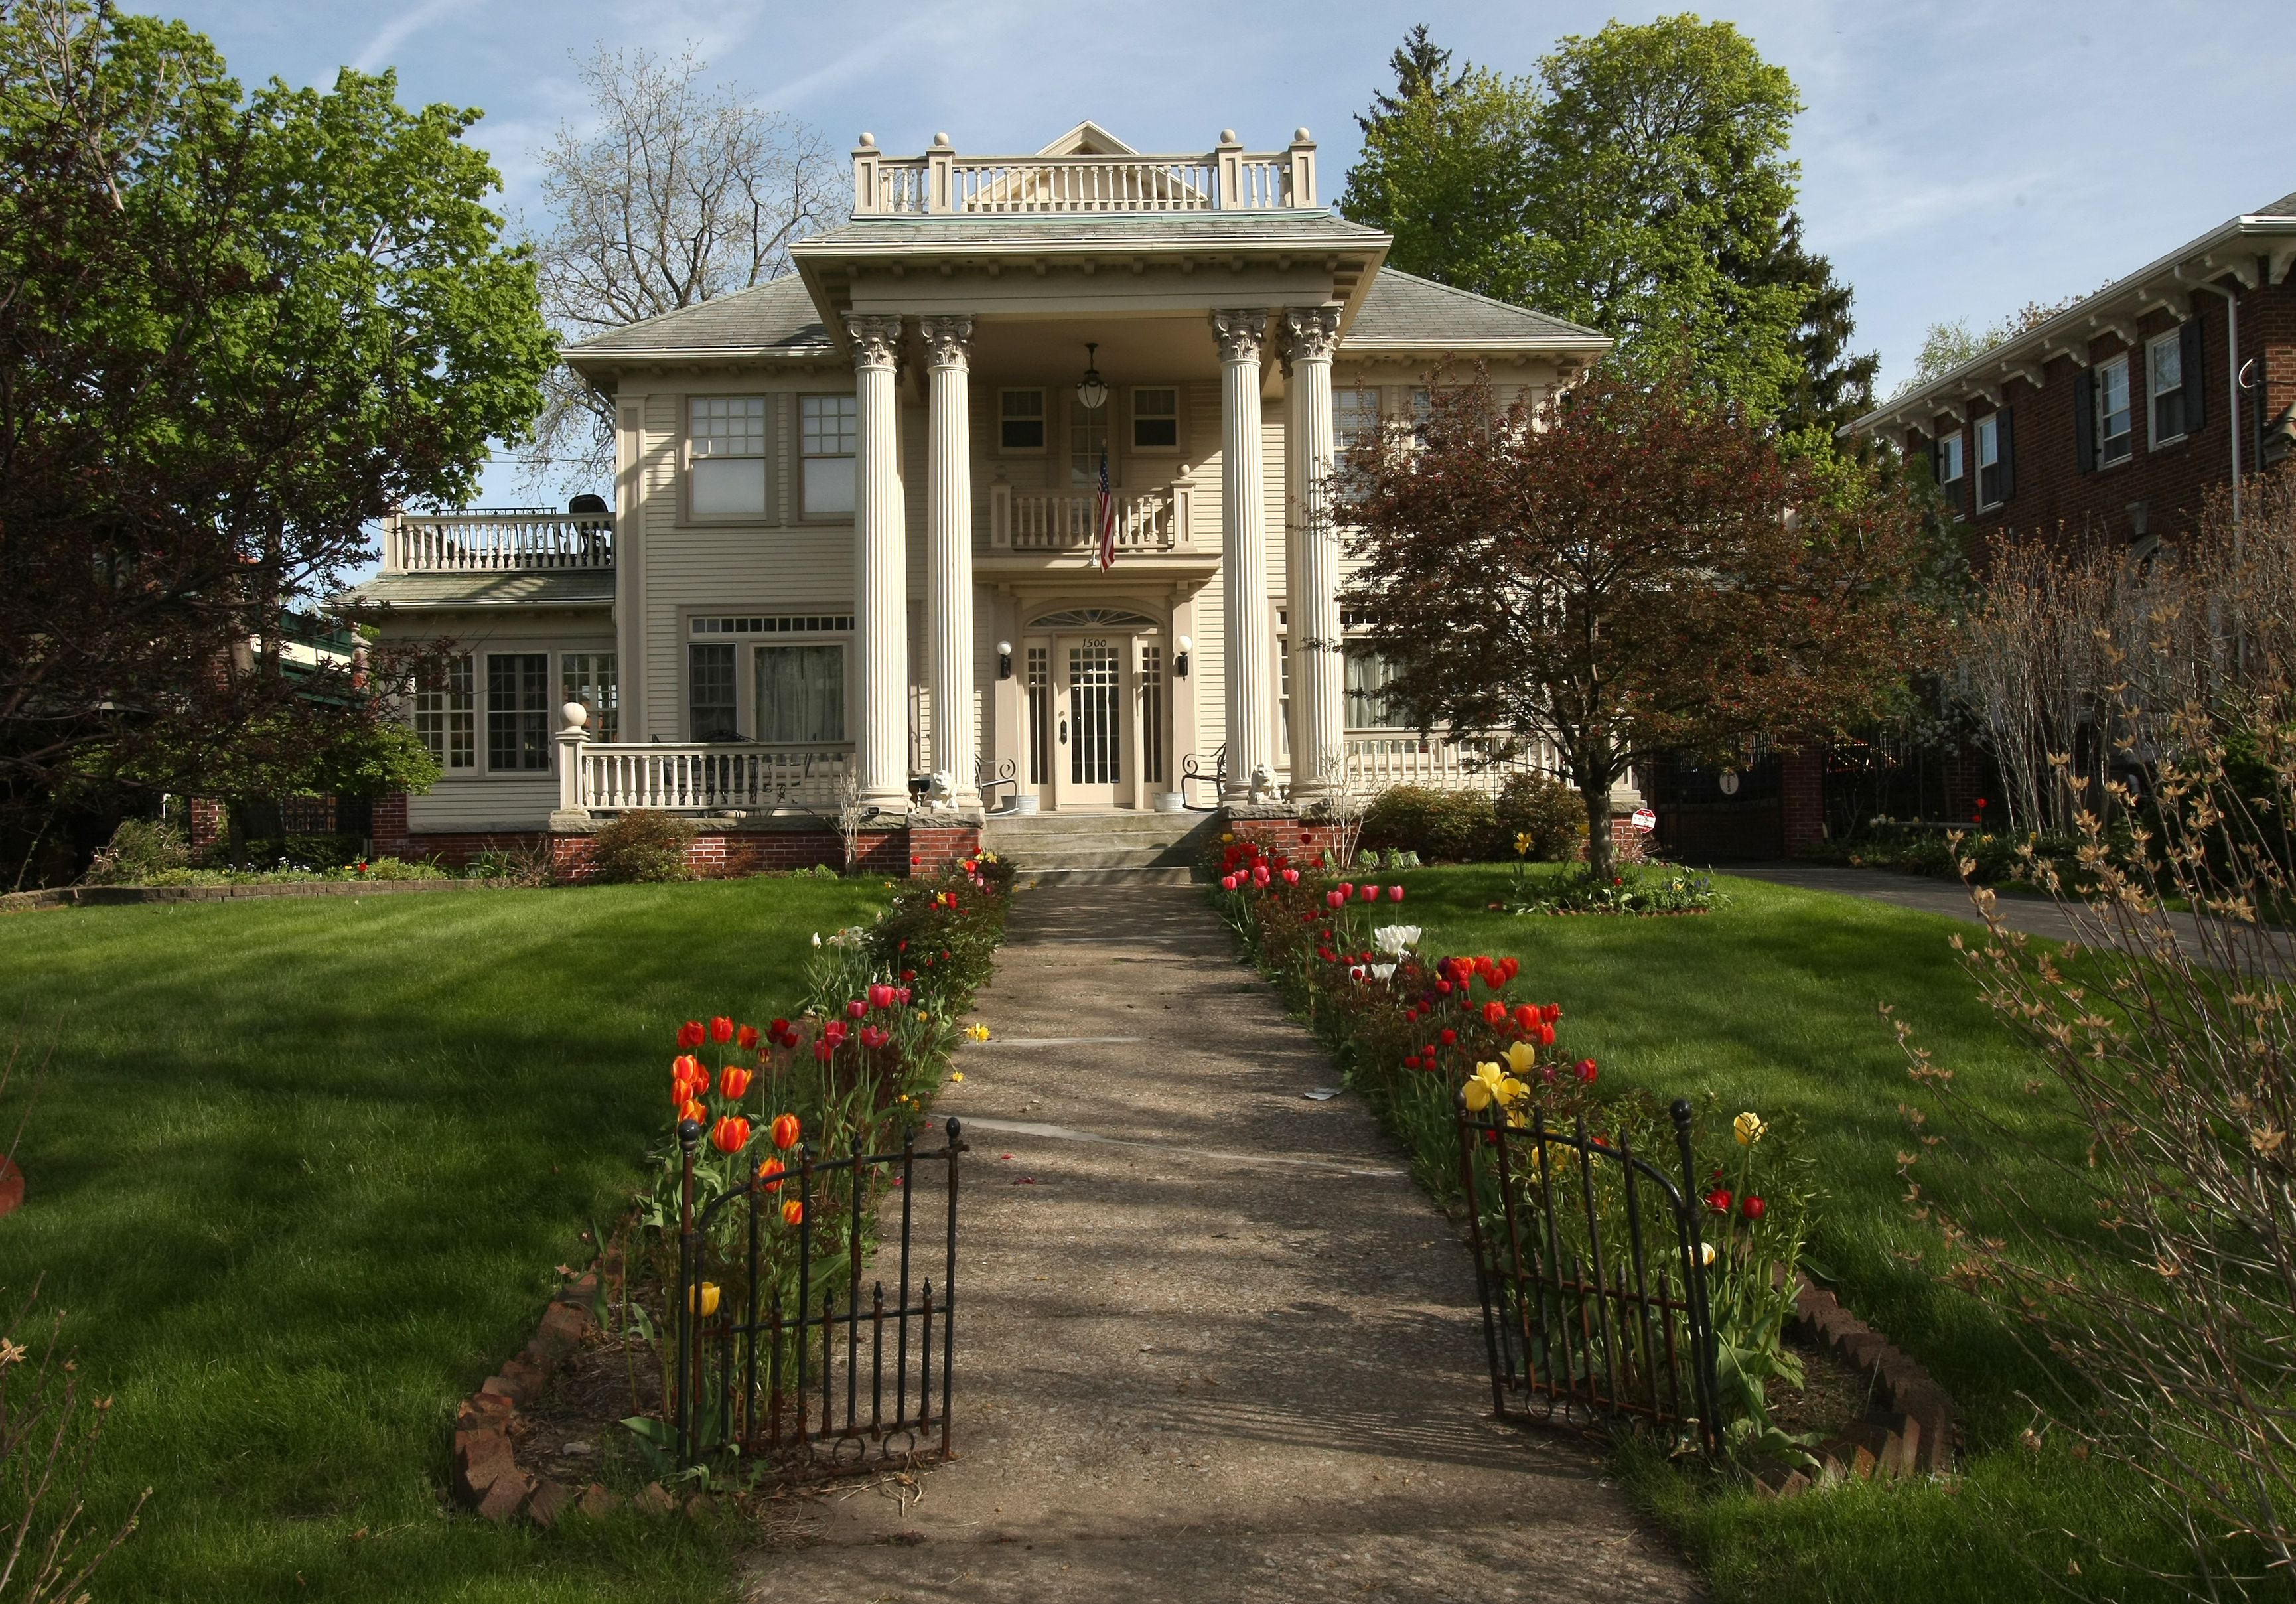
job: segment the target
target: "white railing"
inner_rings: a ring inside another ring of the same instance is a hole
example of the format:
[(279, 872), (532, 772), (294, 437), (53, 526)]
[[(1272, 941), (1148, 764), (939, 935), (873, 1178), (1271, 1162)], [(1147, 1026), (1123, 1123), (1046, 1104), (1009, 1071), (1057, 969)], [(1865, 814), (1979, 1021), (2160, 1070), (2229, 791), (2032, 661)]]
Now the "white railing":
[(385, 527), (384, 572), (395, 573), (611, 569), (613, 564), (613, 534), (611, 516), (598, 514), (565, 514), (545, 509), (473, 509), (438, 514), (397, 514), (389, 520)]
[(1345, 738), (1346, 759), (1350, 780), (1371, 791), (1406, 785), (1444, 790), (1472, 790), (1497, 794), (1512, 775), (1523, 772), (1558, 773), (1560, 768), (1550, 747), (1543, 741), (1528, 749), (1473, 736), (1456, 742), (1434, 736), (1422, 741), (1414, 732), (1381, 732), (1351, 730)]
[[(991, 547), (1022, 552), (1064, 552), (1096, 549), (1099, 541), (1097, 492), (1090, 490), (1032, 490), (996, 484), (991, 487)], [(1115, 491), (1116, 547), (1119, 552), (1171, 551), (1186, 546), (1193, 493), (1185, 484), (1133, 492)]]
[(577, 740), (568, 744), (579, 753), (572, 802), (577, 809), (607, 813), (637, 810), (692, 812), (803, 808), (833, 816), (843, 780), (853, 761), (850, 744), (600, 744)]
[(1203, 155), (1079, 154), (961, 158), (946, 144), (916, 157), (888, 157), (865, 139), (854, 152), (855, 216), (998, 215), (1259, 210), (1316, 208), (1315, 144), (1302, 138), (1281, 152), (1247, 152), (1229, 139)]

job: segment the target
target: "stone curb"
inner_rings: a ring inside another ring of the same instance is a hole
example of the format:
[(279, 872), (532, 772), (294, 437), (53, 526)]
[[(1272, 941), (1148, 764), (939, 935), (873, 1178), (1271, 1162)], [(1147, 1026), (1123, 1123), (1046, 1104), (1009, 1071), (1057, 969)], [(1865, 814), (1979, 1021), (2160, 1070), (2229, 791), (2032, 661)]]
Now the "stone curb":
[(458, 1406), (454, 1437), (453, 1493), (456, 1500), (496, 1524), (522, 1514), (540, 1526), (553, 1526), (571, 1509), (594, 1518), (611, 1512), (625, 1501), (595, 1482), (578, 1491), (545, 1476), (531, 1476), (516, 1464), (514, 1437), (519, 1409), (543, 1396), (558, 1370), (595, 1326), (591, 1308), (604, 1273), (611, 1275), (619, 1262), (610, 1254), (598, 1266), (564, 1287), (549, 1304), (530, 1341)]
[(73, 887), (0, 894), (0, 913), (62, 906), (106, 906), (167, 902), (204, 902), (267, 897), (359, 896), (443, 891), (476, 891), (505, 888), (498, 883), (480, 880), (427, 880), (338, 882), (295, 882), (230, 885), (175, 886), (102, 886)]
[(1798, 1291), (1790, 1330), (1797, 1338), (1829, 1352), (1864, 1374), (1886, 1412), (1885, 1419), (1863, 1420), (1811, 1452), (1820, 1466), (1815, 1477), (1799, 1468), (1768, 1464), (1757, 1475), (1756, 1491), (1762, 1495), (1784, 1498), (1842, 1481), (1891, 1479), (1916, 1475), (1951, 1475), (1963, 1433), (1959, 1406), (1924, 1368), (1844, 1308), (1836, 1296), (1803, 1280)]

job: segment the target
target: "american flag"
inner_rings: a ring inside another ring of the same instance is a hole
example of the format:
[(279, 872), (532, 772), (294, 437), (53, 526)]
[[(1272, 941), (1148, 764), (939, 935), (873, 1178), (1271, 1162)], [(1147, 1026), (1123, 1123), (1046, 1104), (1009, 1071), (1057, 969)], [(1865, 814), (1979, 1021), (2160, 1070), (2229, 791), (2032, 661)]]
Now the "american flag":
[(1103, 445), (1099, 463), (1096, 509), (1096, 521), (1098, 534), (1098, 567), (1104, 572), (1112, 567), (1116, 554), (1116, 510), (1111, 491), (1107, 450)]

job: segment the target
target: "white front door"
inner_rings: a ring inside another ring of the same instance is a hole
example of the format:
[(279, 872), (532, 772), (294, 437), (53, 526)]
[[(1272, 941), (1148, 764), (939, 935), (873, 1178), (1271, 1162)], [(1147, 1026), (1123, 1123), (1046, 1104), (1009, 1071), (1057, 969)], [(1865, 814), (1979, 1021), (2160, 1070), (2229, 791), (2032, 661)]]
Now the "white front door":
[(1132, 801), (1133, 777), (1129, 771), (1131, 723), (1130, 638), (1123, 635), (1055, 637), (1052, 661), (1056, 688), (1056, 792), (1061, 808), (1104, 808)]

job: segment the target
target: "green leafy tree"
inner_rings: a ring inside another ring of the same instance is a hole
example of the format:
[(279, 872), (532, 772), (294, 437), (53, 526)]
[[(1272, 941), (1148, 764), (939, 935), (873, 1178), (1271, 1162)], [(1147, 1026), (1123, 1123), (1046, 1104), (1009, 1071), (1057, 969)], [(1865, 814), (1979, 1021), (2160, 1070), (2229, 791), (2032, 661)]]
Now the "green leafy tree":
[(474, 489), (490, 437), (517, 438), (535, 415), (554, 351), (527, 255), (504, 246), (492, 165), (463, 138), (477, 112), (398, 103), (394, 78), (344, 71), (326, 92), (272, 84), (245, 94), (205, 37), (183, 26), (73, 0), (17, 0), (0, 14), (0, 824), (20, 833), (88, 786), (121, 783), (195, 792), (208, 777), (259, 769), (292, 789), (373, 767), (393, 665), (287, 671), (285, 619), (326, 597), (371, 552), (365, 527), (398, 505), (456, 501)]
[(1487, 380), (1436, 387), (1426, 424), (1379, 443), (1345, 469), (1352, 555), (1362, 562), (1345, 604), (1364, 616), (1394, 673), (1387, 689), (1420, 728), (1550, 742), (1595, 826), (1588, 836), (1589, 870), (1608, 876), (1610, 788), (1640, 761), (1685, 747), (1727, 760), (1752, 736), (1788, 730), (1811, 739), (1874, 718), (1893, 706), (1933, 643), (1932, 616), (1918, 592), (1928, 552), (1920, 517), (1905, 495), (1871, 473), (1849, 483), (1847, 465), (1830, 460), (1823, 475), (1768, 432), (1709, 404), (1677, 378), (1644, 384), (1600, 370), (1554, 400), (1502, 405)]

